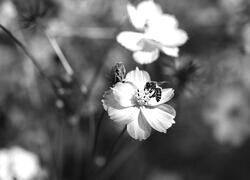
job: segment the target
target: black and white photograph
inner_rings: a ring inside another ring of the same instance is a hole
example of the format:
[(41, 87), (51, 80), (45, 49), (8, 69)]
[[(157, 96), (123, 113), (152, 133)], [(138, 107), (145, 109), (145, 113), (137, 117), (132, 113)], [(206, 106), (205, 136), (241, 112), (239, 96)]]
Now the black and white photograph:
[(250, 180), (250, 0), (0, 0), (0, 180)]

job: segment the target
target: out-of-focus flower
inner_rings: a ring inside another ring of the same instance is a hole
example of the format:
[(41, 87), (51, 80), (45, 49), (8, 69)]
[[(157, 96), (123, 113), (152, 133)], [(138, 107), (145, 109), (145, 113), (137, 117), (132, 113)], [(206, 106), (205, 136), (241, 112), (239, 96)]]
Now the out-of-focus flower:
[(174, 172), (170, 172), (159, 169), (156, 169), (151, 172), (149, 174), (147, 178), (147, 180), (179, 180), (183, 179), (180, 175)]
[(219, 0), (218, 3), (218, 4), (220, 8), (220, 12), (223, 13), (223, 19), (225, 19), (226, 17), (227, 21), (223, 23), (225, 23), (225, 29), (227, 34), (237, 39), (241, 30), (243, 25), (247, 22), (248, 16), (249, 16), (247, 11), (248, 11), (249, 4), (247, 3), (250, 1), (244, 0)]
[(224, 143), (230, 144), (234, 146), (241, 145), (244, 141), (250, 134), (250, 120), (249, 103), (247, 95), (242, 89), (229, 87), (217, 95), (212, 98), (211, 101), (212, 106), (204, 111), (205, 120), (208, 124), (212, 126), (214, 136), (219, 142)]
[(166, 66), (163, 68), (163, 72), (169, 82), (173, 83), (173, 87), (174, 87), (177, 93), (177, 95), (179, 95), (178, 93), (183, 93), (187, 96), (191, 96), (193, 94), (198, 94), (197, 89), (195, 86), (195, 82), (201, 81), (200, 80), (201, 69), (200, 68), (196, 61), (192, 60), (187, 57), (183, 57), (185, 58), (176, 59), (171, 66)]
[(153, 1), (149, 0), (148, 1), (144, 1), (138, 4), (137, 8), (130, 4), (127, 5), (127, 9), (130, 20), (132, 24), (136, 29), (144, 31), (147, 26), (149, 22), (149, 21), (156, 20), (162, 15), (163, 15), (163, 12), (160, 6)]
[(28, 28), (33, 29), (38, 26), (46, 26), (46, 23), (47, 25), (49, 19), (50, 19), (56, 15), (58, 11), (57, 6), (54, 1), (46, 0), (35, 0), (37, 1), (31, 0), (13, 0), (14, 3), (17, 9), (20, 21), (21, 26), (24, 28)]
[(249, 37), (250, 33), (250, 23), (247, 23), (247, 25), (246, 23), (242, 29), (242, 35), (241, 33), (243, 43), (244, 51), (249, 54), (250, 54), (250, 35)]
[(244, 0), (219, 0), (219, 3), (223, 10), (230, 14), (234, 14), (235, 16), (235, 13), (242, 11), (242, 10), (244, 7)]
[(4, 26), (8, 28), (10, 27), (17, 15), (17, 12), (13, 3), (11, 2), (13, 1), (4, 1), (0, 3), (0, 23)]
[(219, 26), (222, 22), (223, 18), (223, 15), (221, 11), (222, 10), (217, 7), (212, 6), (201, 8), (195, 8), (191, 11), (190, 11), (189, 15), (193, 22), (194, 23), (198, 26), (203, 28), (207, 28), (211, 29), (207, 31), (216, 30), (214, 31), (218, 30), (215, 28), (215, 26)]
[(8, 154), (6, 150), (1, 150), (0, 153), (0, 179), (7, 180), (12, 180), (12, 178), (9, 172), (8, 165), (9, 165), (9, 161)]
[(42, 171), (41, 166), (40, 168), (38, 157), (34, 154), (19, 147), (13, 147), (9, 149), (4, 149), (0, 151), (0, 179), (7, 180), (17, 179), (18, 180), (32, 180), (39, 177), (41, 175)]
[(130, 50), (134, 52), (133, 57), (136, 62), (142, 64), (148, 64), (154, 62), (159, 56), (159, 52), (160, 50), (164, 53), (171, 56), (176, 57), (178, 56), (179, 49), (178, 47), (182, 45), (187, 41), (188, 37), (185, 31), (178, 28), (178, 23), (177, 19), (173, 16), (168, 14), (163, 14), (161, 7), (153, 1), (142, 1), (136, 8), (130, 4), (127, 5), (128, 14), (131, 22), (136, 29), (141, 32), (136, 32), (126, 31), (122, 32), (117, 36), (117, 40), (121, 45)]
[(142, 140), (148, 138), (151, 132), (151, 127), (160, 132), (166, 133), (166, 130), (172, 126), (175, 122), (174, 120), (176, 113), (174, 109), (170, 105), (164, 104), (172, 98), (174, 94), (174, 90), (171, 88), (162, 89), (156, 84), (151, 80), (149, 75), (146, 71), (142, 71), (137, 68), (134, 70), (129, 72), (126, 76), (124, 82), (119, 82), (113, 87), (109, 90), (105, 92), (103, 101), (102, 99), (104, 108), (108, 113), (111, 119), (116, 122), (123, 125), (127, 125), (127, 130), (130, 136), (136, 139)]

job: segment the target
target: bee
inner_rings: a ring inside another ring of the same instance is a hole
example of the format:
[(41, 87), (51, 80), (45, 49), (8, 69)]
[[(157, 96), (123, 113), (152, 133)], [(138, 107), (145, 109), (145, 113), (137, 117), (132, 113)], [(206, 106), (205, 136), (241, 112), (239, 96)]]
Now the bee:
[(120, 63), (116, 63), (116, 65), (112, 68), (111, 72), (112, 80), (113, 85), (119, 82), (124, 82), (125, 77), (126, 73), (126, 71), (125, 67), (123, 63), (119, 62)]
[(151, 82), (147, 82), (144, 88), (144, 91), (148, 91), (151, 95), (150, 94), (150, 98), (155, 97), (157, 102), (159, 102), (161, 98), (162, 92), (162, 87), (161, 89), (160, 84), (162, 84), (166, 82), (162, 82), (158, 83), (154, 81), (149, 81)]

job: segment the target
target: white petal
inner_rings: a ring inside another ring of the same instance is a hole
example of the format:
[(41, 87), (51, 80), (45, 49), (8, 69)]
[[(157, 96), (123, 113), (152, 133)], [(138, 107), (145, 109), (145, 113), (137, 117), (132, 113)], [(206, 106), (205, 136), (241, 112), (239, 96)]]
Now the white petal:
[(164, 104), (159, 106), (158, 106), (155, 108), (145, 107), (147, 108), (141, 108), (141, 110), (147, 121), (150, 125), (151, 127), (160, 132), (162, 132), (166, 133), (166, 130), (171, 127), (173, 123), (175, 123), (174, 119), (175, 115), (175, 111), (171, 106)]
[(138, 66), (135, 70), (129, 72), (126, 76), (125, 80), (133, 83), (139, 90), (143, 90), (146, 83), (147, 82), (151, 81), (150, 76), (146, 71), (139, 70)]
[(145, 26), (149, 19), (154, 18), (152, 17), (158, 16), (162, 14), (162, 10), (160, 6), (152, 1), (144, 1), (140, 3), (139, 3), (136, 9), (132, 4), (129, 4), (127, 5), (127, 9), (129, 17), (131, 22), (134, 27), (140, 30), (142, 30), (146, 27)]
[(139, 44), (143, 44), (140, 42), (148, 42), (150, 43), (152, 47), (160, 49), (161, 51), (167, 55), (175, 57), (178, 57), (179, 52), (179, 48), (177, 47), (172, 47), (166, 46), (160, 42), (156, 41), (153, 41), (148, 39), (146, 40), (147, 39), (142, 39), (139, 43)]
[(141, 33), (125, 31), (118, 34), (117, 38), (117, 42), (118, 42), (123, 46), (128, 49), (132, 51), (137, 51), (142, 49), (142, 48), (138, 43), (143, 39), (144, 35)]
[(110, 106), (114, 108), (119, 109), (123, 108), (118, 102), (115, 98), (113, 94), (113, 93), (112, 89), (105, 91), (105, 92), (103, 96), (102, 103), (105, 110), (107, 111), (108, 107), (110, 107)]
[(7, 149), (1, 149), (0, 154), (0, 179), (7, 180), (12, 180), (13, 178), (11, 177), (12, 175), (9, 171), (12, 161), (11, 163), (10, 155)]
[(158, 4), (153, 1), (142, 1), (142, 2), (138, 4), (137, 8), (137, 12), (140, 16), (145, 18), (147, 22), (150, 18), (157, 17), (159, 16), (163, 14), (161, 13), (163, 13), (161, 8), (159, 4)]
[[(111, 88), (113, 92), (114, 99), (118, 102), (120, 106), (125, 107), (133, 106), (135, 104), (134, 97), (135, 94), (137, 90), (136, 86), (131, 83), (127, 82), (123, 83), (118, 82), (113, 88)], [(112, 97), (111, 98), (112, 100)]]
[(137, 119), (131, 122), (127, 125), (127, 130), (130, 136), (134, 138), (135, 139), (142, 140), (147, 139), (150, 135), (151, 131), (151, 127), (150, 126), (141, 112), (139, 112), (139, 115)]
[(151, 39), (160, 43), (166, 46), (173, 47), (175, 47), (183, 45), (188, 39), (187, 33), (183, 30), (175, 28), (174, 29), (170, 28), (171, 29), (163, 28), (153, 27), (155, 28), (149, 28), (145, 36), (145, 38)]
[(149, 102), (148, 103), (149, 106), (155, 106), (163, 104), (169, 101), (174, 95), (174, 90), (172, 88), (168, 88), (166, 89), (162, 89), (162, 91), (161, 98), (159, 102), (156, 101), (156, 98), (151, 98)]
[(159, 16), (154, 16), (154, 18), (149, 19), (148, 24), (148, 28), (152, 28), (150, 27), (157, 28), (163, 28), (168, 29), (177, 28), (178, 26), (178, 22), (176, 18), (175, 17), (175, 16), (167, 14), (163, 14)]
[(172, 118), (174, 119), (176, 115), (176, 113), (175, 109), (171, 106), (167, 104), (164, 104), (156, 107), (166, 112), (171, 115)]
[(157, 46), (154, 42), (153, 42), (149, 40), (143, 39), (137, 44), (141, 45), (142, 49), (139, 51), (134, 52), (133, 57), (136, 62), (140, 64), (148, 64), (154, 62), (159, 56), (159, 50)]
[(157, 60), (159, 56), (159, 51), (160, 50), (156, 49), (153, 51), (138, 51), (134, 53), (133, 52), (133, 57), (136, 62), (140, 64), (149, 64)]
[(161, 49), (164, 54), (165, 52), (165, 54), (170, 56), (177, 57), (179, 56), (179, 48), (175, 47), (177, 48), (175, 48), (164, 46), (163, 46), (159, 49)]
[(130, 107), (121, 109), (117, 109), (110, 107), (108, 107), (108, 114), (111, 120), (112, 120), (123, 125), (127, 124), (133, 121), (137, 121), (140, 110), (136, 107)]
[[(20, 180), (23, 179), (21, 180), (35, 179), (35, 178), (38, 174), (40, 170), (39, 162), (38, 157), (34, 154), (21, 148), (17, 147), (12, 147), (10, 150), (10, 155), (12, 163), (12, 165), (11, 169), (14, 177), (15, 177)], [(24, 166), (23, 162), (25, 162), (25, 166)]]
[(133, 26), (138, 29), (143, 29), (145, 25), (146, 21), (146, 19), (138, 14), (137, 10), (134, 6), (129, 3), (127, 6), (127, 9), (130, 20)]

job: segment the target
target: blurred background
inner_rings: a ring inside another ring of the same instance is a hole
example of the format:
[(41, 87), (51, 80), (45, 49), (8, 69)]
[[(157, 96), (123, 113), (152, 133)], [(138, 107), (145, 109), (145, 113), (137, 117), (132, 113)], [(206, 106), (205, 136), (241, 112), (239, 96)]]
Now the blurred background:
[[(146, 141), (138, 142), (125, 134), (109, 168), (103, 168), (109, 151), (121, 129), (104, 114), (101, 102), (102, 95), (109, 85), (109, 72), (116, 62), (123, 62), (128, 72), (138, 66), (132, 59), (132, 53), (119, 45), (116, 41), (116, 36), (120, 31), (132, 29), (126, 10), (127, 0), (0, 0), (0, 23), (25, 45), (47, 75), (54, 83), (61, 96), (57, 97), (47, 80), (41, 76), (30, 60), (4, 31), (0, 31), (0, 180), (14, 179), (60, 179), (58, 180), (96, 179), (167, 180), (250, 180), (250, 92), (250, 0), (154, 0), (162, 6), (165, 13), (174, 14), (179, 21), (180, 27), (188, 33), (190, 39), (180, 50), (180, 58), (174, 59), (162, 54), (158, 60), (146, 67), (154, 81), (167, 80), (169, 87), (175, 88), (176, 95), (170, 104), (177, 110), (176, 124), (165, 134), (154, 132)], [(32, 166), (39, 175), (23, 178), (13, 175), (4, 174), (5, 157), (19, 152), (16, 159), (22, 162), (23, 172), (29, 174), (32, 168), (27, 165), (24, 157), (32, 155)], [(60, 61), (60, 56), (54, 51), (53, 40), (60, 48), (73, 71), (73, 76), (69, 78)], [(100, 125), (100, 129), (96, 134), (95, 127)], [(136, 6), (140, 0), (131, 1)], [(97, 139), (97, 146), (93, 145), (94, 139)], [(90, 156), (94, 150), (94, 158)], [(99, 118), (103, 119), (101, 124)]]

